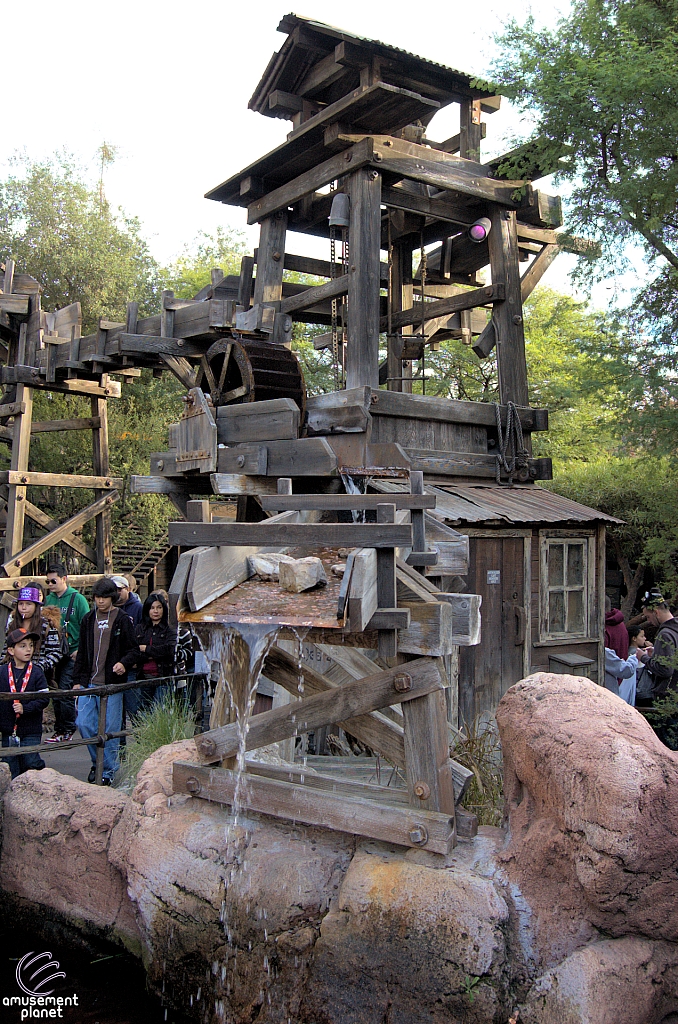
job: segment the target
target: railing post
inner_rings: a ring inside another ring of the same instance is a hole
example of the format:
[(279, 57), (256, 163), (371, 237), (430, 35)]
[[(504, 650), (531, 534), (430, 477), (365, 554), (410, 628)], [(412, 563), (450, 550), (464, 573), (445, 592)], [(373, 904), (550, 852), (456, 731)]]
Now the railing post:
[(102, 785), (104, 761), (104, 753), (106, 726), (106, 719), (108, 696), (104, 695), (100, 697), (98, 720), (97, 749), (95, 771), (95, 785)]

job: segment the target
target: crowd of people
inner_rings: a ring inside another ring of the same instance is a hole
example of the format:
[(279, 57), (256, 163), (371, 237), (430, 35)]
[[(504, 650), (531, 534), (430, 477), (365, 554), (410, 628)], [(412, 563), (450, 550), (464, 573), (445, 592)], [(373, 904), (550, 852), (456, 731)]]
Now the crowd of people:
[[(93, 609), (84, 596), (69, 585), (66, 568), (58, 562), (47, 566), (46, 588), (37, 580), (20, 590), (7, 627), (7, 635), (0, 668), (0, 692), (35, 692), (35, 699), (28, 701), (0, 701), (0, 729), (3, 747), (32, 747), (41, 744), (43, 712), (55, 690), (81, 689), (130, 681), (167, 680), (156, 686), (141, 686), (108, 695), (105, 730), (109, 734), (123, 731), (125, 721), (180, 686), (190, 696), (185, 675), (193, 668), (193, 634), (185, 626), (178, 630), (169, 624), (168, 595), (160, 589), (149, 594), (143, 604), (135, 592), (135, 580), (122, 575), (99, 578), (92, 587)], [(54, 699), (54, 733), (45, 742), (59, 743), (70, 740), (77, 729), (85, 740), (99, 735), (99, 696), (75, 696)], [(104, 743), (103, 785), (111, 785), (119, 764), (121, 738), (115, 736)], [(46, 765), (38, 751), (6, 758), (13, 778), (29, 769), (41, 769)], [(92, 766), (87, 781), (95, 782), (97, 745), (88, 745)]]
[[(668, 691), (678, 691), (678, 620), (659, 590), (653, 589), (644, 593), (642, 601), (642, 613), (626, 625), (622, 611), (613, 608), (608, 596), (605, 600), (605, 686), (633, 707), (649, 708), (666, 697)], [(646, 629), (652, 633), (652, 643), (646, 635)]]

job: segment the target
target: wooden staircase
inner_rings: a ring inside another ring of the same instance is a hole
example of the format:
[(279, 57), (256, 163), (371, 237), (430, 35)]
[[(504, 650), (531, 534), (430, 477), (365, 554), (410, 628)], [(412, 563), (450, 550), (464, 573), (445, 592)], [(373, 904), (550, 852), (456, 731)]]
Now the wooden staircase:
[(171, 549), (166, 531), (159, 535), (149, 549), (148, 542), (140, 532), (132, 528), (128, 533), (128, 542), (113, 550), (113, 562), (116, 572), (134, 575), (138, 585), (142, 584), (161, 560)]

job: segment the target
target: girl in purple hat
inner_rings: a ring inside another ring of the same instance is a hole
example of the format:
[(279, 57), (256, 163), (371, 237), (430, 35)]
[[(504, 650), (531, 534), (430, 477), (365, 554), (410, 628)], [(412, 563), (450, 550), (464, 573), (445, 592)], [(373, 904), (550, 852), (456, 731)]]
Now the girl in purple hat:
[(33, 581), (19, 591), (16, 606), (9, 621), (7, 629), (8, 633), (15, 629), (20, 628), (39, 635), (40, 639), (36, 644), (33, 661), (49, 679), (62, 656), (62, 644), (58, 626), (50, 617), (49, 613), (53, 613), (53, 609), (44, 609), (44, 591), (39, 581)]

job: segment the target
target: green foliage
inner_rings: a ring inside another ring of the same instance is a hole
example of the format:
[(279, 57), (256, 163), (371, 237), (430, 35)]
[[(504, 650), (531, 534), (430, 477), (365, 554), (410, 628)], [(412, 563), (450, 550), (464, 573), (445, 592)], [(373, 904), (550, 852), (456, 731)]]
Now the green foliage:
[(662, 741), (672, 750), (678, 750), (678, 692), (669, 689), (663, 699), (655, 699), (651, 708), (640, 709), (657, 733)]
[(220, 227), (213, 236), (202, 231), (191, 244), (185, 246), (175, 261), (160, 271), (161, 288), (173, 290), (177, 298), (188, 299), (192, 298), (211, 281), (211, 270), (218, 267), (227, 275), (239, 275), (242, 256), (250, 250), (243, 233)]
[(193, 737), (195, 728), (195, 718), (192, 710), (186, 701), (171, 694), (167, 694), (162, 699), (139, 712), (132, 722), (133, 737), (128, 739), (124, 757), (117, 783), (120, 788), (129, 789), (133, 787), (138, 773), (143, 764), (155, 751), (168, 744)]
[(111, 208), (100, 189), (92, 189), (70, 157), (63, 155), (50, 161), (24, 161), (16, 163), (16, 171), (0, 184), (0, 259), (13, 258), (19, 270), (31, 274), (43, 286), (43, 309), (54, 310), (76, 301), (82, 303), (83, 333), (95, 331), (99, 317), (115, 320), (124, 320), (127, 301), (139, 301), (141, 315), (147, 315), (157, 303), (157, 266), (141, 233), (139, 221)]

